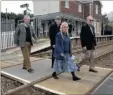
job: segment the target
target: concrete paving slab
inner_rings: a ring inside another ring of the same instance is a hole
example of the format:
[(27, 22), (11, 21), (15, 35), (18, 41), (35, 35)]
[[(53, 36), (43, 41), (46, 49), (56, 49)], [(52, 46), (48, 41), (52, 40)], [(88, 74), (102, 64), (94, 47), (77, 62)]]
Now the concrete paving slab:
[(51, 60), (47, 59), (43, 59), (45, 60), (41, 60), (32, 62), (33, 63), (32, 66), (33, 70), (34, 68), (34, 72), (33, 73), (29, 73), (25, 70), (22, 69), (22, 65), (19, 65), (7, 68), (1, 70), (1, 72), (5, 74), (13, 77), (16, 78), (24, 83), (29, 82), (31, 82), (42, 78), (46, 76), (51, 75), (52, 71), (51, 66)]
[(111, 77), (113, 74), (113, 73), (111, 74), (109, 74), (111, 75), (107, 77), (97, 88), (93, 91), (91, 95), (113, 95), (113, 79)]
[(113, 73), (111, 76), (112, 80), (113, 78)]
[(58, 92), (63, 93), (66, 95), (83, 95), (87, 93), (92, 89), (93, 89), (93, 87), (101, 81), (105, 76), (111, 72), (111, 69), (109, 69), (103, 68), (105, 69), (98, 67), (96, 68), (98, 71), (97, 75), (96, 73), (92, 73), (88, 71), (89, 67), (87, 66), (82, 66), (81, 71), (76, 73), (77, 75), (78, 76), (82, 78), (82, 80), (78, 81), (72, 81), (72, 78), (70, 73), (63, 73), (58, 76), (61, 79), (57, 80), (56, 80), (52, 78), (51, 78), (47, 80), (36, 84), (38, 88), (38, 86), (39, 86), (50, 89), (51, 91), (51, 89)]
[(92, 95), (113, 95), (113, 86), (103, 85), (99, 88), (99, 89), (95, 91)]
[(113, 86), (113, 80), (110, 79), (110, 78), (103, 84), (106, 85)]

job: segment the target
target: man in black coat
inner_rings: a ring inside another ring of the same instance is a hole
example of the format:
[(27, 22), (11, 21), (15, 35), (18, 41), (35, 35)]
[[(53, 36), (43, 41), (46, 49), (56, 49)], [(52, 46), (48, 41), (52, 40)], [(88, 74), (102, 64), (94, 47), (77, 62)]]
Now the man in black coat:
[(54, 61), (53, 52), (54, 54), (55, 43), (56, 35), (60, 30), (61, 19), (58, 15), (55, 19), (55, 23), (52, 24), (49, 29), (49, 34), (50, 42), (52, 50), (52, 66), (51, 67), (53, 68)]
[(84, 60), (88, 59), (90, 63), (89, 70), (90, 72), (94, 72), (97, 73), (97, 70), (94, 69), (95, 65), (95, 60), (93, 54), (96, 44), (95, 32), (93, 24), (93, 17), (92, 16), (88, 16), (87, 18), (87, 22), (84, 26), (83, 24), (80, 35), (81, 45), (84, 53), (84, 55), (85, 53)]
[(72, 37), (72, 26), (70, 22), (68, 25), (69, 27), (68, 33), (69, 31), (69, 36)]

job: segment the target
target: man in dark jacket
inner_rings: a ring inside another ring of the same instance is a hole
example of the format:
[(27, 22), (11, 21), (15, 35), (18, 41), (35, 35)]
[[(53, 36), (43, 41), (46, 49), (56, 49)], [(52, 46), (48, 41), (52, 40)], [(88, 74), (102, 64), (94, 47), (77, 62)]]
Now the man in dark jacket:
[(85, 55), (84, 59), (88, 59), (90, 63), (90, 66), (89, 71), (91, 72), (95, 72), (96, 73), (98, 72), (94, 69), (95, 65), (95, 60), (93, 55), (93, 51), (94, 51), (96, 45), (95, 32), (93, 24), (93, 17), (92, 16), (88, 16), (87, 19), (87, 24), (86, 24), (83, 26), (82, 27), (80, 35), (80, 38), (83, 51)]
[(50, 42), (52, 50), (52, 66), (51, 67), (53, 68), (54, 61), (53, 52), (54, 54), (55, 43), (56, 35), (60, 30), (61, 19), (58, 15), (55, 19), (55, 23), (50, 26), (49, 30), (49, 34)]
[(29, 73), (33, 72), (34, 71), (31, 67), (30, 57), (31, 47), (32, 46), (34, 41), (36, 42), (37, 37), (36, 37), (33, 27), (29, 24), (30, 22), (30, 17), (27, 15), (25, 15), (24, 18), (24, 23), (18, 25), (14, 34), (14, 43), (21, 48), (21, 49), (23, 56), (24, 60), (23, 61), (23, 69), (27, 70)]
[(68, 33), (69, 31), (69, 36), (72, 37), (72, 24), (70, 23), (68, 24), (69, 28)]

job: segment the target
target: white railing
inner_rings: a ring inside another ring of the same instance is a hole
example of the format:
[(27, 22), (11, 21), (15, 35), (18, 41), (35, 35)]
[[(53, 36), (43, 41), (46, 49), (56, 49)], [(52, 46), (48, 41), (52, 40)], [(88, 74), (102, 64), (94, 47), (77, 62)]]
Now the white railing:
[(16, 31), (10, 31), (8, 32), (2, 32), (1, 35), (1, 50), (3, 50), (15, 47), (14, 40), (14, 32)]
[[(97, 46), (99, 44), (111, 42), (112, 41), (113, 43), (113, 35), (105, 35), (103, 36), (96, 36), (96, 38)], [(78, 36), (74, 37), (69, 38), (71, 39), (72, 47), (79, 47), (77, 46), (81, 47), (81, 44), (80, 37)]]

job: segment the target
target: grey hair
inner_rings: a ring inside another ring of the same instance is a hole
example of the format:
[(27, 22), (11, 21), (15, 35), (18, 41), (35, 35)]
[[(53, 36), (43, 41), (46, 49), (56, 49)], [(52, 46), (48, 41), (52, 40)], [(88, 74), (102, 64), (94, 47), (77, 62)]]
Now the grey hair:
[(25, 15), (24, 18), (25, 20), (25, 18), (29, 18), (30, 20), (30, 16), (29, 15)]
[(94, 19), (92, 18), (94, 17), (90, 15), (90, 16), (87, 17), (87, 20), (90, 18)]

